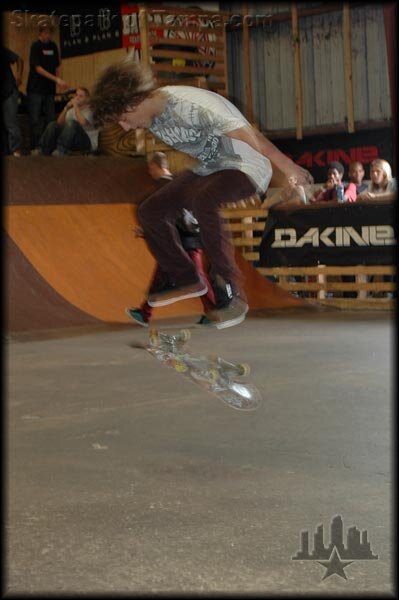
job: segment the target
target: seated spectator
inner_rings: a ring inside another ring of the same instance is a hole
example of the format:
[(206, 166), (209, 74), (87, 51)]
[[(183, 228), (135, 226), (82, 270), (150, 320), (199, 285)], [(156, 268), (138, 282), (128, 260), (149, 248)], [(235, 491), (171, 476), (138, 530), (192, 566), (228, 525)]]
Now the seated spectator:
[(357, 200), (392, 200), (396, 198), (397, 192), (397, 183), (396, 179), (392, 177), (391, 165), (386, 161), (382, 159), (374, 159), (370, 165), (370, 182), (367, 189), (358, 196)]
[(322, 202), (333, 201), (337, 202), (337, 190), (338, 186), (344, 186), (344, 202), (355, 202), (357, 195), (355, 182), (345, 183), (342, 181), (344, 173), (344, 167), (340, 162), (334, 161), (329, 163), (327, 175), (327, 182), (325, 186), (325, 189), (315, 194), (310, 200), (312, 202)]
[(66, 105), (56, 121), (49, 123), (40, 139), (38, 147), (34, 154), (39, 154), (57, 156), (63, 156), (72, 151), (92, 152), (97, 150), (99, 130), (94, 127), (92, 112), (90, 108), (90, 93), (88, 89), (83, 87), (77, 88), (74, 96)]
[(306, 195), (303, 187), (297, 183), (297, 179), (293, 174), (287, 178), (288, 184), (283, 189), (278, 191), (268, 198), (265, 199), (260, 207), (269, 209), (273, 206), (277, 205), (281, 208), (287, 209), (299, 207), (307, 202)]
[(367, 190), (368, 184), (367, 182), (363, 182), (363, 180), (365, 173), (362, 163), (358, 161), (353, 161), (349, 166), (349, 171), (348, 173), (349, 181), (356, 185), (356, 191), (358, 195), (364, 191)]

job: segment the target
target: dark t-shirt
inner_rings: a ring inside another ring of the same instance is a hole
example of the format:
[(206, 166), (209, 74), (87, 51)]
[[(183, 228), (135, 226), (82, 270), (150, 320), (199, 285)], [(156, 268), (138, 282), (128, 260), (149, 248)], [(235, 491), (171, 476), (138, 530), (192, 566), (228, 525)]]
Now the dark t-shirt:
[(34, 93), (44, 95), (55, 95), (56, 89), (56, 83), (41, 75), (36, 72), (35, 67), (40, 66), (50, 73), (55, 76), (57, 68), (60, 64), (58, 49), (55, 43), (51, 41), (47, 43), (44, 43), (37, 39), (31, 46), (30, 53), (30, 69), (27, 88), (27, 93)]
[(15, 63), (20, 58), (17, 54), (5, 47), (1, 47), (1, 97), (3, 101), (10, 96), (17, 87), (14, 75), (10, 65)]
[(356, 189), (357, 195), (358, 195), (364, 191), (367, 190), (368, 186), (368, 184), (364, 182), (360, 183), (362, 184), (356, 185)]

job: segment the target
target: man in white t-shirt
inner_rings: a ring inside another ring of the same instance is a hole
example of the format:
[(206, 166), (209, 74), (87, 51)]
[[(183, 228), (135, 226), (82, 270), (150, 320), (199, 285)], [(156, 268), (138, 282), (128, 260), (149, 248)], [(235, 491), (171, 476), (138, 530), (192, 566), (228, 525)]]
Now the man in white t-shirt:
[(90, 93), (88, 89), (84, 87), (78, 87), (72, 99), (67, 103), (62, 111), (59, 115), (57, 121), (51, 122), (46, 128), (39, 142), (36, 154), (40, 154), (56, 156), (63, 156), (71, 151), (75, 151), (92, 152), (97, 150), (98, 142), (99, 129), (94, 126), (93, 113), (90, 107)]
[(204, 295), (208, 287), (198, 276), (195, 266), (182, 248), (176, 229), (176, 216), (185, 208), (192, 211), (200, 226), (202, 243), (209, 260), (211, 278), (216, 297), (216, 310), (207, 315), (217, 328), (229, 327), (244, 320), (248, 306), (239, 282), (241, 274), (235, 263), (234, 250), (229, 233), (225, 230), (219, 211), (220, 205), (265, 192), (272, 177), (272, 162), (283, 174), (296, 175), (299, 184), (313, 183), (310, 174), (294, 163), (253, 127), (233, 104), (220, 95), (210, 91), (189, 86), (172, 86), (158, 87), (149, 68), (129, 58), (107, 68), (96, 82), (91, 104), (96, 124), (118, 122), (126, 132), (135, 128), (146, 128), (166, 144), (197, 159), (198, 163), (193, 169), (182, 173), (166, 186), (152, 194), (138, 207), (138, 217), (150, 249), (161, 267), (173, 282), (170, 288), (152, 292), (148, 301), (151, 306), (163, 306), (183, 299)]

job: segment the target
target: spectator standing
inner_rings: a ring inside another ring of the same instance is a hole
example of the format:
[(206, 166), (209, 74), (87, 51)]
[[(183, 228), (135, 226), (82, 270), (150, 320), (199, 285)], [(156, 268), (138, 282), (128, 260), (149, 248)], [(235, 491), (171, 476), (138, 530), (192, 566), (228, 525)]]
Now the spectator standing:
[[(18, 121), (18, 110), (19, 88), (22, 82), (24, 62), (19, 55), (7, 48), (2, 46), (1, 49), (1, 74), (2, 86), (1, 90), (2, 114), (5, 136), (5, 152), (17, 157), (21, 156), (22, 137)], [(15, 77), (11, 67), (12, 63), (17, 65), (17, 73)]]
[(30, 50), (30, 68), (27, 89), (27, 95), (28, 109), (31, 131), (31, 150), (36, 148), (46, 125), (55, 120), (55, 102), (56, 84), (65, 89), (68, 88), (68, 84), (58, 76), (60, 64), (59, 54), (57, 46), (52, 40), (53, 31), (54, 29), (52, 25), (46, 23), (39, 26), (39, 39), (32, 43)]
[(93, 114), (90, 108), (90, 93), (88, 89), (84, 87), (78, 87), (74, 96), (66, 105), (56, 121), (49, 123), (39, 141), (38, 148), (32, 153), (56, 156), (63, 156), (71, 151), (96, 151), (98, 147), (98, 141), (99, 129), (94, 127), (93, 120)]
[(312, 202), (338, 201), (337, 191), (340, 186), (344, 186), (344, 202), (355, 202), (357, 196), (355, 183), (352, 182), (348, 183), (343, 183), (344, 169), (343, 164), (337, 161), (329, 162), (327, 176), (327, 181), (325, 189), (314, 195), (310, 200)]

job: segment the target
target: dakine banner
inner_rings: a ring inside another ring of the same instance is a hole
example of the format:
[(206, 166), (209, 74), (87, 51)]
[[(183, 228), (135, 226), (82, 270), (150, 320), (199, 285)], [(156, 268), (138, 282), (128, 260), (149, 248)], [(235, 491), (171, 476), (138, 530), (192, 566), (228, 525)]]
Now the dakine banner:
[(260, 264), (264, 267), (328, 265), (382, 265), (393, 264), (396, 251), (397, 239), (395, 212), (396, 203), (378, 203), (338, 204), (318, 206), (308, 206), (294, 211), (270, 210), (260, 248)]
[(120, 3), (113, 0), (99, 6), (93, 5), (92, 9), (88, 8), (74, 7), (68, 6), (68, 8), (63, 14), (59, 14), (60, 44), (61, 57), (66, 58), (74, 56), (83, 55), (122, 47), (122, 21), (120, 11)]
[(338, 161), (342, 163), (345, 169), (344, 179), (347, 180), (349, 164), (357, 160), (363, 164), (365, 171), (365, 179), (370, 179), (369, 166), (371, 161), (378, 157), (387, 160), (394, 168), (393, 147), (393, 127), (386, 127), (377, 129), (361, 130), (351, 133), (340, 133), (325, 135), (317, 135), (304, 138), (300, 140), (292, 139), (272, 140), (277, 147), (299, 165), (310, 171), (315, 182), (324, 182), (327, 177), (328, 164), (333, 161)]

